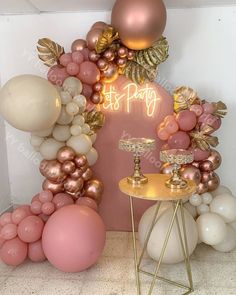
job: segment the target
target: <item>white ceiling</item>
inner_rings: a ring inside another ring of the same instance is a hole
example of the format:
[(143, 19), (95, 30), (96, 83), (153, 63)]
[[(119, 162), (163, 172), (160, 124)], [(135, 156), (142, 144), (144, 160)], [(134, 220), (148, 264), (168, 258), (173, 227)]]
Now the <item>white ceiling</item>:
[[(114, 4), (115, 0), (0, 0), (0, 14), (29, 14), (33, 13), (54, 12), (71, 12), (91, 10), (110, 10)], [(196, 7), (211, 6), (215, 6), (236, 5), (236, 0), (164, 0), (168, 8)]]

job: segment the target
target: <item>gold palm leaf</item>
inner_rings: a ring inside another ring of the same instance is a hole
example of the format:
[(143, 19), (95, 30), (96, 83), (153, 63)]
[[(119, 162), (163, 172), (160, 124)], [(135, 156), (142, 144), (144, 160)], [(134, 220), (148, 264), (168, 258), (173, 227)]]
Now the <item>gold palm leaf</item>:
[(176, 88), (173, 94), (174, 100), (174, 109), (177, 113), (183, 110), (189, 109), (191, 106), (192, 105), (196, 103), (199, 103), (199, 100), (196, 92), (192, 89), (188, 87), (184, 86)]
[(114, 28), (110, 26), (108, 26), (108, 28), (104, 30), (100, 37), (99, 38), (97, 43), (95, 47), (96, 52), (99, 54), (100, 54), (106, 50), (106, 49), (110, 47), (110, 46), (115, 40), (119, 39), (119, 35), (118, 32), (116, 32)]
[(44, 63), (46, 66), (50, 67), (54, 65), (55, 63), (59, 64), (59, 60), (60, 56), (64, 53), (64, 48), (58, 44), (51, 40), (47, 38), (41, 38), (43, 39), (39, 39), (38, 42), (37, 48), (39, 53), (38, 56)]
[(95, 133), (104, 126), (105, 122), (105, 118), (104, 114), (100, 111), (97, 111), (96, 108), (90, 111), (86, 111), (83, 115), (85, 119), (85, 123), (87, 123), (90, 127), (91, 130), (90, 135), (91, 135)]

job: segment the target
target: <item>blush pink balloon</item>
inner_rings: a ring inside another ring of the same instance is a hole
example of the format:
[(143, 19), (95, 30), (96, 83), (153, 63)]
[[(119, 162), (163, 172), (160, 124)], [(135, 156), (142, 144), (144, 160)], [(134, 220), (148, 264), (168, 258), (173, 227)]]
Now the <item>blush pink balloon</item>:
[(42, 213), (46, 215), (51, 215), (55, 210), (55, 204), (51, 202), (47, 202), (43, 204), (42, 207)]
[(29, 242), (34, 242), (40, 239), (42, 235), (43, 227), (44, 229), (44, 224), (40, 217), (36, 216), (29, 216), (27, 217), (21, 221), (18, 227), (18, 231), (17, 232), (20, 239), (24, 242), (31, 243)]
[(12, 213), (8, 212), (7, 212), (3, 214), (2, 214), (0, 218), (0, 225), (3, 226), (7, 224), (12, 223)]
[(1, 230), (1, 236), (3, 239), (8, 240), (15, 238), (17, 235), (17, 228), (16, 224), (10, 223), (3, 226), (3, 228)]
[(42, 203), (51, 202), (53, 198), (53, 195), (51, 191), (47, 190), (45, 191), (40, 192), (39, 197), (39, 199)]
[(95, 264), (102, 252), (105, 244), (105, 236), (106, 236), (104, 223), (99, 215), (93, 210), (85, 206), (71, 205), (59, 210), (52, 215), (46, 224), (43, 233), (42, 239), (43, 249), (46, 256), (50, 263), (60, 270), (66, 272), (80, 272), (90, 267)]
[(168, 132), (169, 134), (173, 134), (176, 133), (179, 129), (178, 123), (174, 120), (171, 121), (166, 123), (165, 129), (167, 133)]
[(169, 140), (167, 139), (171, 136), (170, 135), (166, 130), (165, 128), (162, 128), (158, 129), (158, 130), (157, 134), (160, 139), (160, 140), (164, 141)]
[(190, 144), (190, 139), (189, 135), (185, 132), (181, 131), (179, 131), (173, 135), (171, 135), (168, 141), (168, 146), (172, 149), (188, 149)]
[(70, 63), (72, 62), (72, 54), (70, 53), (66, 53), (62, 55), (61, 55), (59, 60), (61, 65), (63, 65), (65, 67)]
[(37, 194), (32, 198), (31, 203), (34, 201), (39, 201), (39, 194)]
[(28, 248), (28, 256), (31, 261), (36, 262), (42, 262), (46, 260), (46, 257), (43, 250), (42, 244), (42, 240), (41, 239), (37, 241), (32, 243), (29, 243)]
[(92, 85), (99, 81), (100, 79), (100, 72), (97, 66), (93, 63), (89, 61), (84, 61), (80, 66), (80, 70), (78, 75), (77, 76), (82, 82), (87, 84)]
[(202, 115), (203, 111), (203, 107), (200, 105), (193, 105), (190, 107), (190, 111), (194, 112), (198, 117)]
[(90, 50), (87, 48), (83, 48), (85, 49), (81, 50), (82, 55), (83, 53), (84, 61), (89, 61), (89, 56)]
[(73, 198), (68, 194), (62, 193), (60, 193), (55, 195), (52, 201), (55, 205), (56, 209), (57, 210), (65, 206), (74, 204)]
[(22, 263), (23, 263), (27, 256), (27, 244), (22, 241), (17, 237), (15, 238), (5, 242), (2, 247), (0, 251), (0, 256), (3, 262), (8, 265), (15, 266), (19, 265)]
[(34, 201), (33, 203), (32, 201), (31, 208), (31, 212), (36, 215), (38, 215), (42, 213), (41, 206), (42, 208), (42, 203), (39, 201)]
[(210, 103), (206, 103), (202, 105), (204, 112), (204, 113), (211, 114), (215, 111), (215, 109), (214, 104)]
[(53, 65), (49, 70), (47, 76), (48, 79), (52, 84), (62, 86), (63, 83), (65, 79), (69, 77), (69, 75), (66, 70), (66, 68), (58, 66), (59, 65)]
[(207, 159), (210, 155), (210, 151), (204, 150), (198, 149), (200, 148), (196, 148), (193, 150), (194, 156), (194, 161), (203, 161)]
[(207, 125), (211, 126), (214, 130), (211, 132), (208, 133), (210, 134), (217, 130), (221, 127), (221, 119), (211, 114), (208, 114), (204, 113), (203, 115), (199, 117), (199, 122), (202, 123), (201, 127), (205, 127), (203, 126)]
[(50, 217), (50, 215), (40, 214), (39, 216), (42, 220), (45, 224), (46, 223)]
[(29, 206), (25, 205), (27, 206), (21, 206), (15, 209), (12, 213), (12, 222), (17, 225), (25, 218), (28, 216), (32, 215), (33, 212), (28, 208)]
[(186, 110), (179, 112), (177, 116), (176, 117), (177, 122), (179, 126), (180, 130), (185, 131), (189, 131), (195, 128), (195, 127), (197, 123), (197, 118), (195, 112), (189, 111), (190, 110)]
[[(4, 240), (0, 235), (0, 250), (1, 248), (5, 242), (5, 238)], [(0, 257), (1, 259), (1, 254)]]
[(76, 51), (72, 53), (72, 58), (73, 62), (79, 65), (84, 61), (84, 57), (82, 53), (78, 51)]
[(83, 95), (88, 99), (90, 99), (93, 93), (93, 91), (92, 86), (91, 86), (87, 84), (83, 83), (83, 87), (82, 94)]
[(98, 211), (98, 206), (95, 200), (92, 199), (87, 197), (83, 197), (79, 198), (76, 202), (77, 205), (81, 205), (86, 206), (96, 211)]
[(163, 125), (165, 125), (170, 122), (174, 122), (172, 121), (176, 122), (175, 116), (173, 115), (170, 115), (166, 116), (163, 123), (165, 124)]
[(73, 62), (69, 63), (66, 67), (67, 73), (72, 76), (76, 76), (79, 72), (79, 65)]

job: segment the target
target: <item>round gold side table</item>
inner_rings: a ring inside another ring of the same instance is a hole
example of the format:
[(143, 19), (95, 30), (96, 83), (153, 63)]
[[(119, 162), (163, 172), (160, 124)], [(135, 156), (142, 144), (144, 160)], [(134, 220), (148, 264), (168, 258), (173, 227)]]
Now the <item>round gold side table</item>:
[[(122, 179), (119, 183), (119, 187), (121, 191), (130, 198), (130, 206), (132, 230), (134, 257), (137, 292), (138, 295), (141, 295), (140, 282), (140, 278), (139, 274), (142, 273), (153, 277), (153, 278), (148, 295), (151, 295), (154, 288), (155, 284), (158, 279), (170, 284), (183, 288), (187, 291), (183, 294), (190, 294), (193, 290), (193, 284), (189, 253), (183, 206), (183, 202), (196, 192), (197, 187), (194, 181), (188, 180), (187, 182), (188, 186), (184, 189), (171, 189), (167, 187), (165, 183), (170, 177), (170, 175), (158, 174), (148, 174), (144, 175), (148, 178), (148, 183), (137, 185), (133, 185), (127, 182), (127, 178)], [(147, 248), (148, 242), (154, 227), (157, 221), (157, 216), (161, 203), (166, 201), (169, 201), (173, 203), (174, 209), (163, 245), (159, 261), (157, 263), (154, 273), (147, 272), (141, 269), (141, 265), (144, 254)], [(158, 273), (163, 259), (168, 242), (175, 220), (176, 220), (179, 235), (184, 258), (185, 258), (185, 265), (189, 282), (189, 286), (184, 285), (159, 276)], [(135, 235), (133, 198), (155, 201), (157, 202), (154, 217), (146, 237), (143, 249), (140, 257), (138, 258)], [(183, 231), (183, 237), (182, 235), (177, 213), (180, 208)]]

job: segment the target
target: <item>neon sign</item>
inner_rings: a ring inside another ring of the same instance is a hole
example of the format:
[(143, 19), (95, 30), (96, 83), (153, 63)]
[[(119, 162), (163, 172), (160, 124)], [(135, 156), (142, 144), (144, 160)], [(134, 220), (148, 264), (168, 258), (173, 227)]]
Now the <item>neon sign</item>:
[(130, 114), (133, 106), (134, 108), (134, 103), (138, 101), (144, 104), (145, 108), (145, 112), (148, 117), (153, 117), (159, 109), (159, 104), (161, 99), (158, 95), (157, 89), (151, 83), (147, 83), (141, 86), (131, 82), (124, 84), (121, 88), (117, 90), (116, 83), (112, 84), (107, 84), (103, 92), (105, 96), (105, 101), (102, 107), (104, 110), (111, 111), (124, 111)]

